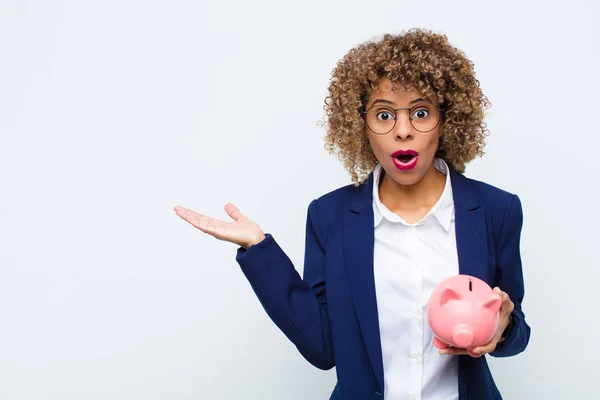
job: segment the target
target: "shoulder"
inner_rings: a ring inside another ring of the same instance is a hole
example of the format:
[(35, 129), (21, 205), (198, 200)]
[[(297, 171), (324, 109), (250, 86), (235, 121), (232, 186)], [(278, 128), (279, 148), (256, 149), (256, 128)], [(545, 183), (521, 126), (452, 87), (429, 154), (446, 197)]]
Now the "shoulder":
[(522, 204), (518, 195), (502, 188), (500, 188), (489, 183), (466, 177), (461, 175), (463, 179), (467, 182), (470, 190), (476, 199), (478, 206), (486, 210), (491, 222), (493, 231), (497, 237), (502, 237), (511, 227), (519, 230), (522, 224), (523, 216)]
[(357, 187), (352, 184), (349, 184), (335, 189), (323, 194), (314, 200), (315, 203), (318, 204), (319, 209), (325, 209), (329, 208), (336, 209), (344, 205), (346, 202), (360, 191), (365, 189), (366, 183), (362, 183), (361, 185)]
[(308, 219), (318, 233), (322, 240), (326, 241), (330, 234), (333, 227), (337, 225), (342, 219), (344, 211), (348, 208), (348, 203), (363, 191), (368, 190), (368, 184), (365, 182), (357, 186), (350, 184), (341, 186), (319, 196), (311, 201), (308, 207)]
[(518, 200), (518, 195), (486, 182), (481, 181), (466, 177), (464, 177), (468, 183), (479, 204), (479, 205), (491, 210), (504, 210), (511, 207), (516, 200)]

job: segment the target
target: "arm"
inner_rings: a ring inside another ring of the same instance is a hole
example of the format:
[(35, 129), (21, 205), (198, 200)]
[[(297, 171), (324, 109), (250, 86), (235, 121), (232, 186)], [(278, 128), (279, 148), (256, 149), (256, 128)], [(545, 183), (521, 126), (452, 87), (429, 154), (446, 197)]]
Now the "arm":
[(334, 361), (330, 327), (325, 290), (325, 253), (318, 220), (316, 199), (308, 207), (306, 230), (304, 268), (304, 281), (300, 276), (289, 258), (278, 245), (272, 235), (267, 234), (263, 240), (247, 249), (238, 248), (236, 259), (266, 312), (273, 321), (294, 344), (305, 358), (316, 367), (323, 369), (330, 369), (335, 365)]
[(524, 287), (520, 249), (520, 241), (523, 218), (521, 202), (517, 195), (513, 195), (512, 201), (506, 216), (496, 254), (497, 263), (494, 284), (507, 293), (514, 305), (511, 315), (511, 323), (505, 334), (504, 340), (498, 343), (494, 351), (489, 354), (496, 357), (509, 357), (524, 351), (528, 344), (530, 336), (530, 328), (526, 321), (521, 305), (524, 295)]

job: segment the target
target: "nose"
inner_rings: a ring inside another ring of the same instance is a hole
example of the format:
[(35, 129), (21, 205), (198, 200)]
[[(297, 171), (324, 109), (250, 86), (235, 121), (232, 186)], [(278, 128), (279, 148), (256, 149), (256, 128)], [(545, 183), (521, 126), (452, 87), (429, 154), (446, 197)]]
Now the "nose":
[(405, 113), (398, 109), (396, 116), (396, 123), (394, 128), (394, 132), (397, 139), (405, 140), (413, 137), (413, 127)]

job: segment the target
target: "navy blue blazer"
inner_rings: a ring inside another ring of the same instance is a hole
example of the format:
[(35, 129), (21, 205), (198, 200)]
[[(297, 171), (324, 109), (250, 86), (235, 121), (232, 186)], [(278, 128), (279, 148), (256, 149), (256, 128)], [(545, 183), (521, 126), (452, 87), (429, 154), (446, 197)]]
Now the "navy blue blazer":
[[(288, 257), (268, 232), (264, 240), (248, 249), (238, 248), (236, 259), (268, 315), (311, 364), (325, 370), (335, 366), (338, 381), (329, 400), (382, 399), (384, 392), (384, 378), (373, 267), (374, 241), (374, 216), (372, 206), (373, 172), (357, 187), (349, 184), (313, 200), (308, 207), (303, 279), (299, 274)], [(514, 304), (511, 327), (506, 338), (490, 355), (497, 357), (513, 356), (526, 348), (531, 333), (521, 306), (524, 290), (520, 250), (520, 239), (522, 224), (522, 207), (518, 197), (488, 184), (470, 179), (450, 168), (455, 208), (455, 223), (459, 272), (475, 276), (507, 292)], [(459, 400), (501, 399), (484, 356), (477, 358), (460, 354), (458, 372)]]

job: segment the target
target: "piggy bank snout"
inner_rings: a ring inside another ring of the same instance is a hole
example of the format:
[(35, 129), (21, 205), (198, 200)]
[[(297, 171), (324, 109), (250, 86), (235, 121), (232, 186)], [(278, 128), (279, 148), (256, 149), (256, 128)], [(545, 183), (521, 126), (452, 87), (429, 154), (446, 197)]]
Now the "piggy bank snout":
[(473, 344), (475, 337), (472, 327), (464, 324), (461, 324), (454, 327), (452, 334), (452, 340), (456, 346), (463, 348), (469, 348)]
[(452, 346), (469, 349), (489, 343), (497, 329), (499, 321), (499, 313), (502, 303), (500, 296), (484, 281), (476, 277), (465, 275), (455, 275), (439, 283), (433, 291), (428, 303), (428, 321), (433, 333), (441, 341)]

